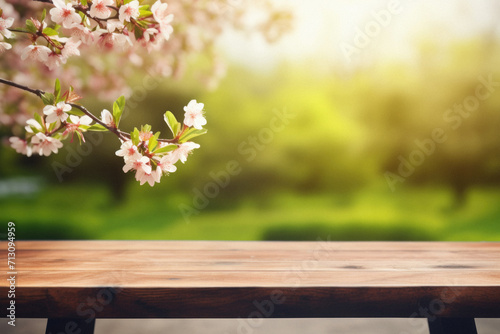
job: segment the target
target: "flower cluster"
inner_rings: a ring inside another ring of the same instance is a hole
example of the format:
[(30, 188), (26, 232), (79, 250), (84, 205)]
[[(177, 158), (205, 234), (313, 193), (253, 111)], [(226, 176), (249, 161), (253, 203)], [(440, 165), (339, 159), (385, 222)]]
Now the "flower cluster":
[[(173, 14), (169, 13), (167, 4), (158, 0), (151, 7), (147, 4), (142, 4), (137, 0), (92, 0), (72, 0), (68, 2), (61, 0), (52, 0), (53, 7), (49, 11), (51, 25), (47, 24), (47, 15), (44, 9), (40, 20), (33, 18), (26, 19), (26, 25), (22, 28), (13, 29), (14, 31), (27, 34), (31, 43), (22, 50), (21, 59), (38, 61), (46, 65), (49, 69), (53, 70), (66, 63), (69, 57), (80, 55), (80, 45), (86, 45), (97, 44), (107, 49), (118, 47), (124, 48), (132, 46), (136, 43), (147, 45), (150, 50), (160, 48), (163, 42), (169, 39), (173, 29), (171, 25)], [(0, 26), (1, 40), (12, 37), (12, 31), (8, 29), (13, 25), (14, 17), (0, 18)], [(6, 50), (11, 48), (10, 43), (2, 42), (0, 49)]]
[[(123, 157), (125, 164), (122, 171), (127, 172), (131, 170), (135, 171), (135, 178), (141, 185), (147, 182), (152, 186), (156, 183), (159, 183), (162, 175), (174, 172), (178, 169), (175, 165), (178, 161), (185, 163), (189, 154), (201, 145), (187, 140), (207, 132), (200, 126), (207, 124), (203, 114), (203, 103), (199, 103), (195, 100), (191, 100), (185, 108), (184, 123), (181, 127), (171, 112), (165, 113), (165, 121), (174, 135), (174, 139), (170, 140), (159, 140), (160, 133), (153, 134), (150, 125), (144, 125), (139, 131), (136, 127), (128, 139), (122, 142), (120, 149), (116, 151), (116, 155)], [(110, 114), (106, 109), (101, 117), (108, 120)]]
[(43, 109), (42, 115), (35, 113), (34, 118), (28, 119), (25, 126), (26, 134), (26, 139), (22, 139), (14, 136), (9, 138), (12, 147), (19, 153), (29, 156), (36, 154), (44, 156), (48, 156), (53, 153), (58, 153), (58, 150), (63, 146), (62, 141), (70, 136), (72, 141), (75, 132), (81, 141), (85, 141), (83, 133), (89, 129), (92, 122), (92, 118), (73, 109), (74, 103), (79, 97), (70, 90), (61, 96), (60, 83), (56, 80), (54, 94), (45, 93), (41, 96), (46, 105)]
[(9, 39), (12, 38), (13, 34), (12, 33), (9, 29), (12, 25), (14, 21), (14, 18), (6, 18), (0, 17), (0, 53), (6, 50), (12, 49), (12, 45), (4, 40), (5, 38)]
[[(136, 2), (117, 0), (70, 0), (55, 2), (48, 0), (37, 1), (15, 0), (0, 0), (0, 16), (7, 24), (10, 38), (1, 38), (0, 51), (9, 48), (8, 52), (0, 53), (0, 77), (28, 86), (47, 87), (57, 78), (70, 84), (82, 94), (109, 104), (118, 96), (123, 95), (129, 99), (138, 90), (138, 74), (152, 81), (160, 82), (168, 77), (178, 79), (188, 75), (208, 88), (215, 88), (220, 79), (225, 75), (225, 63), (214, 46), (225, 31), (233, 29), (251, 34), (276, 35), (275, 31), (281, 32), (286, 25), (278, 13), (285, 12), (269, 0), (259, 0), (235, 4), (227, 0), (196, 1), (186, 0), (139, 0), (139, 16), (134, 20)], [(27, 119), (32, 117), (33, 105), (22, 93), (10, 87), (0, 86), (0, 95), (5, 97), (0, 105), (0, 128), (7, 127), (16, 134), (21, 132)], [(48, 52), (47, 61), (25, 61), (31, 58), (44, 60)], [(189, 63), (198, 64), (188, 72), (187, 68)], [(41, 37), (37, 28), (39, 22), (43, 28)], [(80, 16), (78, 24), (72, 10)], [(120, 22), (120, 8), (122, 13)], [(20, 58), (24, 54), (25, 60)]]
[(162, 175), (174, 172), (178, 169), (175, 165), (178, 161), (185, 163), (189, 154), (193, 150), (201, 146), (189, 140), (207, 132), (202, 126), (207, 123), (203, 112), (204, 104), (192, 99), (184, 109), (185, 113), (183, 124), (179, 123), (171, 112), (166, 111), (164, 118), (173, 135), (173, 139), (160, 139), (160, 132), (153, 134), (150, 125), (145, 125), (129, 134), (120, 130), (118, 126), (125, 106), (125, 100), (123, 96), (115, 101), (112, 113), (106, 109), (102, 110), (100, 119), (96, 117), (85, 108), (75, 103), (80, 98), (71, 88), (62, 95), (60, 83), (57, 79), (53, 93), (48, 93), (25, 89), (40, 95), (45, 105), (42, 114), (36, 113), (34, 118), (27, 120), (25, 128), (26, 132), (26, 140), (14, 136), (9, 138), (12, 147), (19, 153), (29, 156), (36, 154), (47, 156), (58, 151), (63, 145), (62, 141), (70, 136), (72, 142), (75, 132), (81, 142), (85, 142), (84, 131), (110, 131), (116, 134), (122, 143), (116, 155), (124, 158), (123, 172), (135, 171), (135, 178), (142, 185), (146, 182), (152, 186), (160, 181)]
[[(139, 70), (157, 82), (168, 76), (179, 78), (186, 72), (186, 64), (193, 54), (204, 59), (202, 63), (207, 65), (190, 72), (199, 81), (212, 88), (224, 74), (224, 66), (214, 51), (214, 47), (225, 26), (265, 34), (272, 29), (276, 11), (270, 5), (270, 0), (258, 0), (252, 3), (252, 9), (262, 10), (265, 14), (258, 22), (244, 19), (245, 5), (234, 6), (225, 0), (198, 1), (182, 0), (153, 0), (42, 0), (38, 1), (0, 0), (0, 93), (2, 97), (0, 107), (0, 126), (5, 126), (16, 136), (10, 138), (10, 144), (18, 152), (29, 156), (35, 154), (46, 156), (59, 151), (65, 139), (77, 136), (80, 141), (85, 141), (85, 131), (109, 131), (117, 135), (122, 144), (120, 151), (125, 161), (125, 171), (134, 170), (138, 182), (153, 184), (159, 181), (162, 175), (173, 172), (178, 161), (185, 162), (189, 153), (200, 146), (189, 140), (206, 132), (203, 127), (206, 123), (203, 113), (203, 104), (192, 101), (185, 107), (184, 121), (180, 124), (170, 112), (165, 113), (165, 119), (173, 134), (173, 139), (160, 139), (159, 133), (152, 134), (149, 126), (144, 126), (128, 134), (118, 128), (126, 97), (132, 96), (134, 82)], [(61, 95), (58, 79), (54, 93), (46, 93), (28, 87), (50, 85), (57, 77), (69, 83), (81, 93), (103, 101), (109, 101), (122, 94), (114, 103), (112, 113), (104, 109), (100, 119), (76, 102), (79, 98), (72, 89)], [(43, 100), (45, 106), (42, 110), (23, 94), (23, 90), (34, 94)], [(138, 154), (125, 155), (124, 150)], [(26, 136), (21, 135), (25, 128)]]

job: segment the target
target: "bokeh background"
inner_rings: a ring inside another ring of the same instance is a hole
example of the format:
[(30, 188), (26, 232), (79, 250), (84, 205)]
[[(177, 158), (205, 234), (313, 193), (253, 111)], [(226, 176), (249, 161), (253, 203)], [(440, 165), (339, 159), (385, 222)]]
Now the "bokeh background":
[[(125, 131), (148, 122), (156, 131), (167, 131), (162, 116), (167, 109), (182, 117), (182, 108), (193, 98), (205, 104), (208, 133), (197, 141), (201, 146), (179, 169), (153, 188), (138, 185), (132, 174), (122, 173), (122, 159), (114, 155), (120, 144), (112, 134), (91, 135), (83, 146), (67, 143), (58, 156), (25, 158), (4, 146), (0, 148), (0, 221), (15, 221), (18, 239), (129, 239), (336, 240), (500, 240), (500, 4), (495, 0), (467, 1), (277, 1), (278, 5), (291, 12), (291, 20), (282, 20), (283, 37), (274, 42), (272, 36), (227, 30), (218, 41), (215, 51), (228, 67), (218, 86), (207, 89), (195, 72), (206, 65), (206, 55), (193, 56), (188, 67), (188, 74), (180, 80), (155, 78), (138, 71), (123, 123)], [(97, 114), (111, 105), (87, 96), (82, 102)], [(154, 82), (155, 89), (146, 89), (147, 82)], [(9, 135), (7, 129), (1, 129), (3, 138)]]

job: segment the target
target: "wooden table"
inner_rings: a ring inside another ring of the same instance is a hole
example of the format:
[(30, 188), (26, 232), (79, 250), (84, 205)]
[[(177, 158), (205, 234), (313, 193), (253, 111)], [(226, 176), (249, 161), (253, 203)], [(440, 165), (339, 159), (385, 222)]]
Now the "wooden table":
[[(476, 333), (474, 318), (500, 317), (500, 243), (390, 242), (225, 242), (199, 241), (16, 241), (15, 261), (15, 316), (19, 318), (48, 318), (47, 333), (93, 333), (96, 318), (242, 318), (250, 327), (260, 318), (357, 317), (390, 317), (427, 318), (431, 333)], [(11, 287), (6, 279), (2, 279), (0, 287), (1, 307), (4, 311), (12, 299), (7, 297)], [(3, 275), (9, 277), (7, 265), (7, 242), (2, 242), (1, 262)]]

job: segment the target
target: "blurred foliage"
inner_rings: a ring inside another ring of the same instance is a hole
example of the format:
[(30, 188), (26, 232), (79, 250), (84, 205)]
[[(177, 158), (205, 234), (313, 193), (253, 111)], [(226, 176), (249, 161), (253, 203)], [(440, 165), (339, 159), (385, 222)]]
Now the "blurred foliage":
[[(199, 140), (201, 148), (193, 153), (187, 164), (152, 188), (135, 184), (133, 176), (121, 173), (122, 161), (113, 155), (119, 144), (109, 133), (106, 141), (90, 147), (91, 152), (65, 174), (61, 185), (54, 173), (53, 162), (68, 164), (68, 150), (48, 159), (26, 159), (5, 148), (0, 151), (2, 161), (0, 172), (3, 178), (45, 171), (46, 178), (54, 183), (32, 199), (0, 198), (0, 220), (13, 220), (30, 227), (24, 238), (185, 239), (313, 239), (329, 236), (335, 240), (497, 240), (500, 236), (498, 203), (500, 198), (500, 50), (498, 45), (475, 39), (440, 47), (431, 43), (422, 45), (418, 59), (410, 64), (381, 64), (368, 68), (360, 68), (348, 74), (334, 70), (313, 71), (308, 65), (298, 66), (284, 65), (272, 72), (258, 72), (236, 66), (231, 67), (217, 90), (207, 92), (195, 81), (165, 82), (136, 105), (135, 109), (143, 110), (124, 120), (124, 128), (139, 123), (151, 123), (155, 131), (168, 131), (162, 119), (165, 104), (178, 116), (191, 97), (205, 103), (208, 133)], [(432, 153), (423, 153), (424, 160), (404, 181), (395, 183), (393, 193), (387, 183), (386, 172), (397, 174), (402, 158), (409, 160), (413, 152), (424, 149), (417, 142), (427, 142), (436, 128), (443, 129), (447, 139), (434, 145)], [(469, 96), (476, 96), (482, 78), (494, 80), (492, 94), (466, 117), (450, 122), (445, 115)], [(196, 196), (205, 197), (206, 203), (186, 222), (178, 205), (195, 207)], [(227, 171), (229, 162), (236, 162), (239, 170), (233, 175)], [(105, 106), (88, 101), (97, 115)], [(214, 184), (218, 193), (212, 197), (206, 191), (214, 191)], [(77, 146), (68, 146), (77, 153)]]
[(346, 202), (343, 195), (327, 193), (318, 194), (278, 193), (274, 195), (247, 195), (230, 208), (206, 210), (186, 221), (179, 210), (179, 205), (190, 200), (190, 196), (178, 194), (151, 194), (148, 188), (141, 188), (133, 183), (133, 187), (129, 189), (128, 200), (112, 205), (112, 198), (103, 185), (84, 185), (80, 184), (48, 186), (38, 195), (16, 195), (1, 199), (0, 221), (16, 221), (17, 239), (113, 239), (242, 240), (272, 239), (277, 240), (315, 240), (319, 238), (333, 240), (444, 240), (449, 241), (500, 240), (500, 231), (498, 227), (500, 192), (496, 190), (473, 189), (466, 204), (459, 209), (449, 210), (453, 199), (449, 191), (443, 188), (404, 189), (396, 193), (387, 192), (384, 188), (366, 188), (358, 192)]

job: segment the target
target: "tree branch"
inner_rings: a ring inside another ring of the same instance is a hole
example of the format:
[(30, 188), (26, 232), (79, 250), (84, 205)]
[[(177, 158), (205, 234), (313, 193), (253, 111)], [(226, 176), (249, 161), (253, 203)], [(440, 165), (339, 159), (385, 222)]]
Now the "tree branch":
[[(130, 139), (131, 137), (129, 133), (122, 131), (115, 127), (111, 127), (107, 125), (94, 115), (87, 109), (83, 106), (73, 103), (69, 103), (72, 107), (78, 109), (91, 118), (95, 123), (99, 124), (105, 128), (109, 131), (115, 134), (120, 140), (125, 141)], [(0, 78), (0, 83), (14, 87), (23, 90), (27, 91), (41, 98), (45, 93), (44, 91), (30, 88), (26, 86), (4, 79)], [(159, 139), (158, 142), (174, 143), (178, 143), (178, 137), (173, 139)]]
[(124, 141), (127, 140), (130, 136), (114, 127), (110, 127), (103, 122), (98, 118), (92, 114), (89, 110), (82, 106), (77, 104), (71, 103), (70, 104), (71, 106), (82, 111), (83, 112), (98, 124), (99, 124), (104, 127), (109, 131), (113, 133), (118, 136), (118, 138)]
[[(78, 104), (70, 103), (71, 106), (82, 111), (94, 121), (104, 127), (109, 131), (117, 135), (119, 139), (123, 140), (127, 140), (131, 136), (126, 133), (121, 131), (116, 128), (108, 126), (95, 116), (86, 108)], [(30, 88), (26, 86), (4, 79), (0, 78), (0, 83), (14, 87), (22, 90), (27, 91), (41, 98), (45, 93), (44, 91)]]
[(45, 95), (45, 92), (41, 90), (36, 89), (32, 89), (26, 86), (18, 84), (14, 82), (4, 79), (0, 78), (0, 83), (1, 83), (20, 89), (24, 90), (36, 95), (40, 98), (41, 98), (44, 93)]

